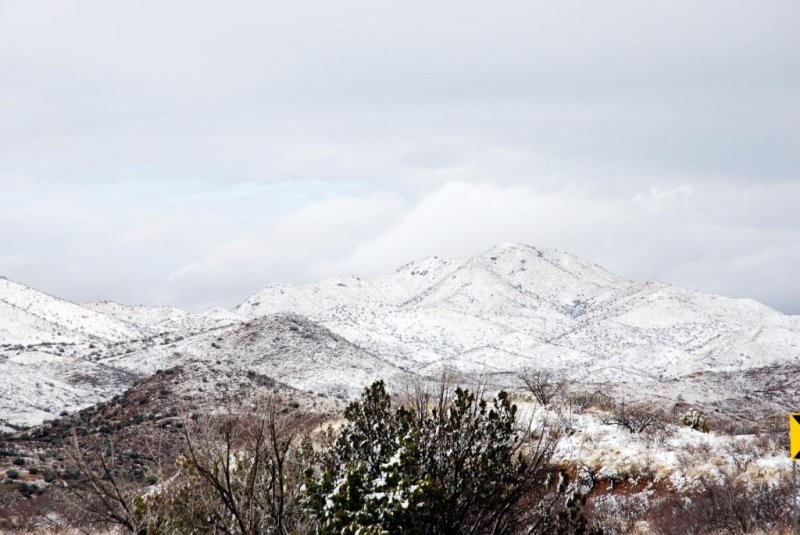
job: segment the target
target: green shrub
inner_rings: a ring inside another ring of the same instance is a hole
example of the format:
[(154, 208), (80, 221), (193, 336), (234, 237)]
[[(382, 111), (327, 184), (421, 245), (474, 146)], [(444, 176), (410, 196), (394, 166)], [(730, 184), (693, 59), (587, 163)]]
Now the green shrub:
[(535, 489), (544, 490), (544, 479), (549, 472), (547, 466), (555, 442), (545, 429), (535, 440), (524, 426), (517, 426), (517, 409), (504, 391), (488, 402), (472, 392), (460, 388), (442, 393), (444, 397), (421, 398), (410, 407), (393, 408), (382, 381), (364, 390), (361, 400), (350, 404), (344, 413), (347, 421), (333, 447), (323, 455), (324, 470), (317, 472), (312, 468), (307, 471), (306, 503), (318, 523), (318, 533), (511, 533), (513, 529), (535, 524), (551, 512), (541, 507), (521, 507), (518, 503)]
[(709, 430), (707, 419), (702, 413), (694, 410), (690, 410), (681, 417), (681, 422), (685, 425), (690, 427), (695, 430), (703, 432), (708, 432)]

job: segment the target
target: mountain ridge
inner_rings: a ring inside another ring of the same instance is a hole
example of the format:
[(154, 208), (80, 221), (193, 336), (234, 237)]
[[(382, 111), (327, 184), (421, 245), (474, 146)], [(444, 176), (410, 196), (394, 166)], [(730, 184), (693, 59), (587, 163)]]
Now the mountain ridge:
[[(753, 300), (710, 295), (653, 281), (637, 282), (617, 276), (598, 265), (565, 252), (506, 243), (466, 260), (431, 257), (404, 265), (392, 274), (366, 279), (358, 277), (334, 278), (305, 285), (271, 285), (247, 299), (235, 309), (245, 317), (278, 312), (300, 312), (377, 354), (396, 354), (421, 370), (436, 361), (465, 359), (470, 362), (477, 351), (495, 352), (495, 358), (484, 358), (472, 367), (491, 369), (513, 369), (536, 364), (537, 356), (549, 356), (541, 365), (571, 369), (618, 355), (619, 365), (637, 367), (632, 357), (646, 348), (657, 355), (655, 376), (674, 376), (710, 368), (760, 367), (781, 360), (755, 348), (741, 359), (713, 341), (733, 338), (731, 345), (753, 343), (752, 332), (766, 332), (790, 340), (781, 346), (790, 356), (800, 357), (800, 333), (798, 321)], [(501, 355), (523, 356), (511, 363)], [(596, 362), (598, 371), (607, 367), (603, 362)]]
[(189, 383), (202, 375), (217, 384), (251, 385), (248, 372), (302, 391), (345, 399), (358, 393), (366, 382), (379, 378), (396, 381), (437, 375), (444, 366), (469, 374), (491, 375), (512, 386), (516, 372), (525, 367), (551, 368), (583, 383), (676, 386), (678, 378), (699, 374), (723, 374), (800, 362), (800, 316), (785, 315), (755, 301), (705, 294), (654, 281), (639, 282), (620, 277), (589, 261), (564, 252), (506, 243), (471, 258), (453, 259), (435, 256), (404, 264), (392, 273), (370, 278), (349, 275), (303, 285), (273, 284), (252, 295), (233, 310), (216, 308), (195, 315), (174, 307), (151, 307), (104, 302), (76, 304), (6, 280), (0, 282), (0, 425), (27, 425), (107, 399), (154, 372), (176, 366), (185, 367)]

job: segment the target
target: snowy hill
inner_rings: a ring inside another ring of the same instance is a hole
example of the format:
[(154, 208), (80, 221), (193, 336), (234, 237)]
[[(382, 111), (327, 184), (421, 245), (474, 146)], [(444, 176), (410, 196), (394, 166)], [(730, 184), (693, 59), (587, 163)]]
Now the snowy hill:
[(196, 377), (197, 387), (207, 382), (207, 388), (228, 388), (231, 384), (230, 378), (247, 374), (265, 377), (293, 388), (332, 396), (344, 399), (356, 396), (368, 384), (379, 379), (398, 381), (409, 374), (392, 363), (360, 349), (339, 336), (299, 315), (279, 314), (260, 318), (243, 324), (207, 332), (170, 343), (136, 349), (104, 360), (104, 364), (133, 373), (147, 374), (179, 364), (189, 369), (196, 365), (211, 371), (202, 377)]
[(139, 328), (129, 323), (68, 301), (63, 300), (0, 277), (0, 346), (4, 345), (54, 343), (80, 343), (92, 340), (112, 341), (117, 342), (139, 337), (142, 333)]
[(800, 330), (796, 317), (786, 316), (752, 300), (708, 295), (655, 282), (636, 282), (617, 277), (597, 265), (563, 252), (504, 243), (473, 259), (456, 260), (434, 257), (405, 265), (392, 274), (371, 279), (355, 277), (335, 278), (304, 286), (271, 285), (239, 305), (238, 313), (251, 318), (278, 312), (301, 313), (360, 346), (417, 372), (430, 372), (445, 362), (465, 371), (508, 372), (528, 365), (564, 369), (580, 380), (598, 380), (675, 377), (702, 370), (731, 370), (759, 367), (800, 357)]
[(0, 428), (35, 423), (112, 397), (156, 371), (181, 366), (187, 386), (197, 397), (228, 389), (245, 389), (261, 378), (303, 391), (340, 398), (351, 398), (373, 379), (384, 378), (393, 386), (411, 376), (435, 376), (443, 365), (490, 376), (495, 385), (516, 384), (515, 372), (527, 366), (561, 369), (579, 382), (615, 385), (629, 396), (641, 388), (665, 398), (682, 394), (690, 382), (700, 394), (713, 384), (719, 400), (730, 386), (739, 397), (764, 386), (746, 373), (742, 387), (735, 372), (754, 370), (752, 377), (767, 377), (771, 366), (800, 364), (800, 317), (786, 316), (752, 300), (708, 295), (655, 282), (637, 282), (618, 277), (599, 266), (566, 253), (506, 243), (472, 259), (429, 258), (404, 265), (392, 274), (373, 278), (341, 277), (303, 286), (272, 285), (246, 300), (234, 311), (215, 309), (195, 315), (175, 308), (134, 306), (107, 302), (75, 304), (0, 278)]
[(107, 301), (90, 303), (84, 305), (89, 309), (112, 317), (124, 322), (134, 325), (142, 331), (151, 335), (168, 333), (185, 335), (240, 323), (244, 320), (235, 313), (220, 307), (210, 309), (198, 314), (193, 314), (174, 307), (151, 307), (139, 305), (126, 305)]

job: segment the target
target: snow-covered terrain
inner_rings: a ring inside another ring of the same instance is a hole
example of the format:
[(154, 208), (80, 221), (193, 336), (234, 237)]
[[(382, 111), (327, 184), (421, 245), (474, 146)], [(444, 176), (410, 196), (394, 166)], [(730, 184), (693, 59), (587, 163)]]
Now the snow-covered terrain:
[(160, 369), (166, 369), (178, 363), (185, 367), (204, 371), (196, 377), (193, 389), (199, 387), (223, 389), (232, 387), (228, 379), (237, 375), (248, 374), (267, 378), (293, 388), (345, 399), (357, 396), (365, 386), (378, 379), (398, 381), (409, 374), (392, 363), (358, 348), (341, 337), (299, 315), (289, 314), (276, 314), (241, 324), (204, 333), (168, 343), (138, 348), (131, 352), (103, 359), (106, 365), (132, 373), (149, 375)]
[(143, 334), (137, 327), (113, 317), (10, 281), (0, 277), (0, 347), (19, 344), (25, 345), (47, 343), (79, 343), (91, 340), (114, 341), (123, 341), (139, 337)]
[[(707, 391), (722, 403), (729, 388), (765, 388), (772, 365), (794, 365), (800, 361), (800, 318), (780, 313), (754, 301), (703, 294), (657, 282), (637, 282), (617, 277), (599, 266), (566, 253), (507, 243), (471, 259), (429, 258), (407, 264), (391, 274), (374, 278), (342, 277), (302, 286), (272, 285), (249, 298), (234, 311), (215, 309), (196, 315), (170, 307), (143, 307), (104, 302), (78, 305), (0, 278), (0, 430), (11, 425), (30, 425), (108, 398), (157, 370), (183, 365), (197, 393), (214, 386), (228, 388), (246, 373), (302, 390), (349, 398), (375, 378), (396, 382), (400, 377), (436, 375), (443, 364), (492, 377), (500, 384), (510, 384), (521, 367), (546, 367), (564, 371), (579, 382), (609, 384), (629, 396), (642, 389), (665, 398), (681, 394), (693, 400)], [(763, 404), (783, 404), (786, 392), (776, 402), (764, 397)]]
[(126, 305), (107, 301), (90, 303), (85, 306), (91, 310), (110, 316), (126, 323), (134, 325), (143, 332), (152, 335), (169, 333), (183, 335), (189, 335), (217, 328), (241, 323), (244, 319), (232, 311), (219, 307), (209, 309), (199, 314), (193, 314), (174, 307), (151, 307), (139, 305)]
[(272, 285), (246, 300), (236, 310), (246, 317), (289, 311), (303, 314), (362, 347), (421, 373), (430, 372), (445, 362), (462, 370), (495, 373), (533, 366), (561, 369), (584, 381), (672, 378), (703, 370), (737, 370), (796, 360), (800, 357), (800, 324), (797, 317), (786, 316), (755, 301), (704, 294), (655, 282), (635, 282), (615, 276), (599, 266), (566, 253), (507, 243), (469, 260), (430, 258), (403, 266), (393, 274), (371, 279), (352, 277), (331, 279), (304, 286)]

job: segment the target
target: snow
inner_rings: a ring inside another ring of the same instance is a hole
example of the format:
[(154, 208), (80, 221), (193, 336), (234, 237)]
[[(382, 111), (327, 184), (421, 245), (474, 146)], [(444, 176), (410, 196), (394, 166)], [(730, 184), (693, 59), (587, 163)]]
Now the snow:
[(0, 344), (8, 345), (15, 344), (66, 343), (76, 343), (94, 339), (110, 341), (122, 341), (139, 337), (142, 333), (133, 325), (109, 316), (4, 279), (0, 279)]
[(6, 280), (0, 280), (0, 424), (28, 425), (115, 395), (128, 387), (133, 379), (180, 364), (188, 369), (190, 388), (200, 389), (205, 381), (245, 385), (244, 374), (251, 372), (302, 390), (343, 398), (354, 397), (371, 381), (382, 378), (397, 389), (410, 376), (436, 376), (444, 366), (491, 377), (493, 386), (513, 385), (515, 372), (524, 367), (545, 367), (563, 371), (580, 382), (612, 385), (629, 395), (638, 391), (673, 399), (680, 394), (690, 401), (709, 396), (722, 401), (734, 383), (740, 392), (769, 381), (765, 371), (753, 379), (738, 372), (800, 362), (800, 317), (783, 315), (755, 301), (708, 295), (655, 282), (636, 282), (619, 277), (595, 264), (563, 252), (504, 243), (470, 259), (429, 258), (408, 263), (391, 274), (370, 278), (345, 275), (306, 285), (271, 285), (250, 297), (233, 311), (217, 308), (195, 315), (173, 307), (151, 307), (104, 302), (79, 305)]
[(504, 243), (475, 258), (464, 260), (434, 257), (407, 264), (393, 274), (369, 279), (355, 277), (335, 278), (304, 286), (272, 285), (244, 301), (236, 311), (249, 319), (277, 312), (301, 313), (362, 347), (422, 374), (446, 362), (464, 371), (513, 371), (528, 365), (568, 370), (577, 379), (599, 381), (648, 378), (657, 379), (673, 378), (703, 370), (727, 370), (759, 367), (800, 357), (800, 332), (796, 318), (786, 316), (754, 301), (702, 294), (656, 282), (634, 282), (615, 276), (599, 266), (564, 252)]
[(609, 480), (628, 479), (634, 481), (647, 473), (655, 481), (668, 480), (673, 488), (691, 486), (701, 478), (718, 478), (722, 471), (737, 471), (732, 456), (738, 451), (741, 456), (750, 456), (750, 462), (742, 464), (740, 476), (752, 479), (767, 479), (786, 472), (791, 467), (791, 461), (784, 450), (757, 446), (753, 435), (726, 435), (700, 432), (686, 426), (667, 423), (665, 432), (659, 435), (635, 434), (617, 425), (604, 423), (598, 414), (592, 412), (566, 415), (562, 412), (544, 409), (523, 401), (520, 405), (520, 420), (532, 419), (534, 428), (546, 423), (559, 422), (565, 423), (570, 431), (559, 438), (554, 454), (554, 461), (582, 466)]

